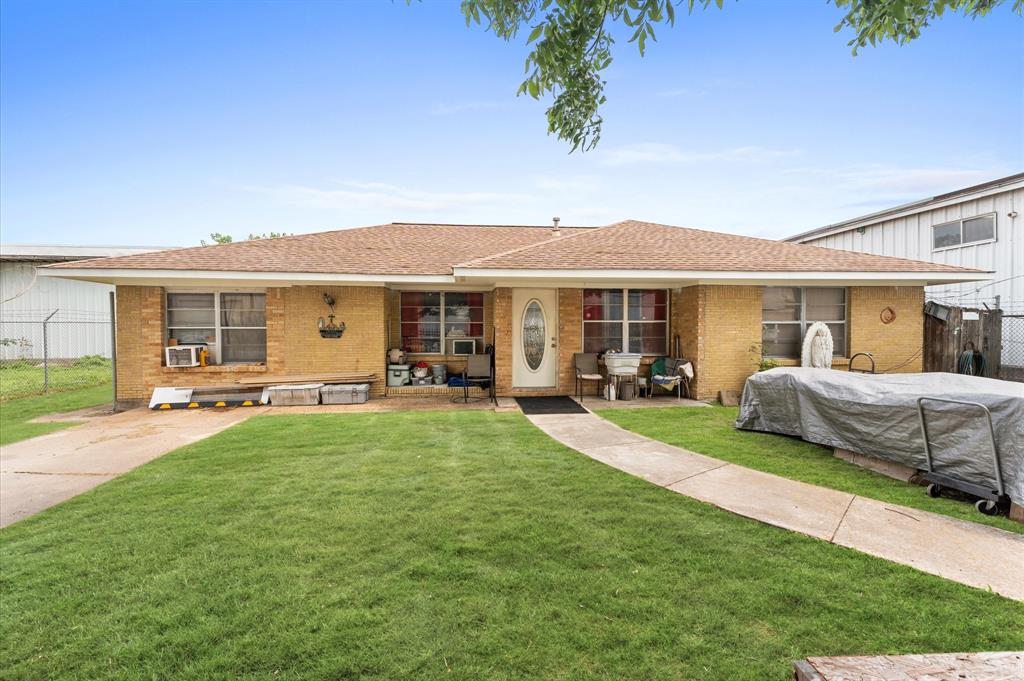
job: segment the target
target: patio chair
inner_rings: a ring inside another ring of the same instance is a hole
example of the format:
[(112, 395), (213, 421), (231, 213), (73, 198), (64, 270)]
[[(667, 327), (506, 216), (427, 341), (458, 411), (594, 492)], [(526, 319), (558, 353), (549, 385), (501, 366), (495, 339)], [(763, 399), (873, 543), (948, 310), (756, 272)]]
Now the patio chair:
[(600, 383), (604, 380), (599, 371), (598, 364), (598, 357), (596, 353), (574, 353), (573, 359), (575, 368), (576, 386), (576, 394), (582, 401), (583, 397), (583, 387), (586, 382), (597, 382), (598, 386), (598, 394), (600, 394)]
[(488, 387), (488, 399), (494, 399), (494, 377), (492, 355), (488, 354), (474, 354), (467, 356), (467, 367), (462, 371), (463, 389), (463, 403), (469, 403), (469, 386)]

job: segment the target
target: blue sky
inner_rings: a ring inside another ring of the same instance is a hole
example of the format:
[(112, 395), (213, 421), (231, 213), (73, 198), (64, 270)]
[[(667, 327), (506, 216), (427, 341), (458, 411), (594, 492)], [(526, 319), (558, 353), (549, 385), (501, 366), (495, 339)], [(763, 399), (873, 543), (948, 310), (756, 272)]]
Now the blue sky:
[(118, 3), (5, 0), (0, 6), (0, 237), (7, 243), (193, 245), (213, 230), (241, 236), (270, 230), (299, 233), (394, 221), (546, 224), (556, 214), (567, 224), (598, 224), (633, 218), (761, 236), (778, 237), (1024, 169), (1024, 21), (1005, 8), (979, 21), (947, 16), (906, 47), (885, 45), (850, 56), (847, 33), (832, 33), (841, 12), (822, 2), (727, 1), (725, 8), (680, 17), (675, 30), (663, 29), (643, 60), (622, 39), (608, 76), (604, 135), (598, 150), (580, 155), (546, 133), (545, 103), (515, 96), (527, 50), (522, 40), (507, 44), (478, 27), (466, 28), (456, 2), (177, 2)]

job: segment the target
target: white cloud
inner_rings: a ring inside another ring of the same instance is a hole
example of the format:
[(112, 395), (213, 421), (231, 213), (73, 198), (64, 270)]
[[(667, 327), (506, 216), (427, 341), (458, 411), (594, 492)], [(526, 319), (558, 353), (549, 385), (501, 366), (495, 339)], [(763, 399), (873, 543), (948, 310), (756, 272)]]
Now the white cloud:
[(794, 149), (772, 149), (756, 146), (746, 146), (714, 151), (687, 151), (675, 145), (659, 143), (637, 143), (603, 150), (599, 152), (602, 164), (609, 166), (661, 163), (666, 164), (679, 164), (703, 162), (722, 162), (741, 161), (749, 163), (760, 162), (797, 155), (801, 151)]
[(342, 210), (372, 210), (384, 212), (411, 211), (435, 212), (482, 205), (503, 204), (526, 201), (529, 197), (521, 194), (492, 192), (442, 192), (411, 188), (376, 182), (335, 181), (336, 187), (326, 188), (292, 184), (269, 187), (245, 187), (246, 190), (262, 194), (287, 205)]
[(487, 100), (469, 100), (471, 101), (449, 102), (445, 102), (435, 103), (429, 110), (430, 114), (436, 116), (447, 116), (470, 111), (477, 111), (493, 109), (503, 106), (506, 102)]
[(878, 166), (871, 166), (842, 173), (852, 188), (871, 190), (884, 190), (890, 192), (921, 193), (925, 194), (942, 193), (955, 190), (996, 178), (1001, 173), (985, 170), (954, 168), (905, 168)]

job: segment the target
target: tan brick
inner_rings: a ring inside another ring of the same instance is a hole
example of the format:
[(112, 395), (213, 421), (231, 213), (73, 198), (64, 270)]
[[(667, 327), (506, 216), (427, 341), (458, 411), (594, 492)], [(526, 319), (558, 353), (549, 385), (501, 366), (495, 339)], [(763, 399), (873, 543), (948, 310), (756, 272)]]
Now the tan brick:
[[(371, 394), (382, 395), (385, 387), (386, 350), (400, 339), (398, 292), (378, 287), (334, 287), (300, 286), (267, 289), (267, 365), (168, 369), (162, 365), (166, 333), (164, 291), (161, 287), (118, 286), (117, 291), (117, 336), (118, 400), (146, 400), (155, 386), (200, 386), (232, 384), (240, 375), (313, 373), (323, 371), (373, 371), (378, 377)], [(693, 362), (695, 371), (694, 394), (701, 399), (713, 399), (720, 390), (742, 390), (744, 380), (757, 369), (762, 320), (762, 287), (699, 285), (672, 290), (670, 298), (670, 336), (679, 335), (684, 356)], [(921, 371), (924, 290), (920, 287), (852, 287), (848, 289), (849, 351), (874, 353), (879, 370)], [(551, 389), (514, 389), (512, 385), (512, 288), (500, 287), (485, 295), (485, 332), (496, 347), (496, 387), (499, 395), (570, 394), (574, 388), (573, 354), (582, 350), (582, 288), (559, 288), (559, 348), (558, 385)], [(345, 321), (347, 329), (342, 339), (322, 339), (315, 325), (318, 318), (329, 314), (322, 297), (327, 292), (335, 298), (338, 321)], [(461, 369), (465, 360), (457, 356), (415, 355), (410, 358), (446, 363), (453, 372)], [(883, 324), (879, 314), (888, 306), (896, 312), (895, 322)]]
[[(924, 288), (907, 286), (903, 287), (852, 287), (848, 288), (849, 304), (849, 353), (868, 352), (873, 354), (878, 370), (896, 373), (919, 372), (923, 370)], [(889, 324), (882, 323), (882, 311), (888, 307), (896, 313), (895, 319)], [(856, 367), (868, 366), (857, 360)]]
[[(267, 365), (227, 365), (180, 369), (163, 367), (163, 351), (166, 341), (164, 288), (117, 286), (118, 400), (123, 401), (146, 400), (156, 386), (198, 386), (233, 385), (240, 376), (277, 375), (340, 371), (364, 371), (376, 373), (378, 380), (371, 388), (371, 395), (381, 395), (384, 391), (387, 341), (385, 291), (383, 287), (333, 287), (299, 286), (267, 289)], [(341, 339), (325, 339), (318, 334), (317, 319), (330, 313), (322, 298), (325, 292), (335, 297), (337, 321), (346, 323), (346, 331)]]

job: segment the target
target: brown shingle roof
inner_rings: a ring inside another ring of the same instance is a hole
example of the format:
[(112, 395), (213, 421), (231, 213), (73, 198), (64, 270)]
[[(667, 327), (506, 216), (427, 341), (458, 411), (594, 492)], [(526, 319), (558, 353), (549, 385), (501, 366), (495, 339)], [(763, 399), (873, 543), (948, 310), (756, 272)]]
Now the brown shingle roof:
[(789, 272), (977, 272), (952, 266), (629, 220), (598, 228), (563, 227), (557, 238), (549, 227), (399, 223), (310, 234), (90, 260), (50, 266), (55, 268), (327, 273), (385, 275), (450, 275), (456, 266), (472, 269), (570, 269)]
[(631, 220), (627, 220), (580, 234), (576, 236), (518, 249), (508, 253), (480, 258), (459, 266), (474, 269), (569, 269), (783, 272), (973, 272), (978, 271), (948, 265), (818, 247)]
[[(553, 233), (550, 227), (455, 225), (436, 224), (393, 223), (382, 225), (200, 247), (184, 248), (148, 254), (73, 262), (73, 268), (193, 270), (215, 271), (425, 275), (448, 275), (457, 263), (548, 240)], [(587, 230), (583, 228), (561, 228), (562, 236)]]

